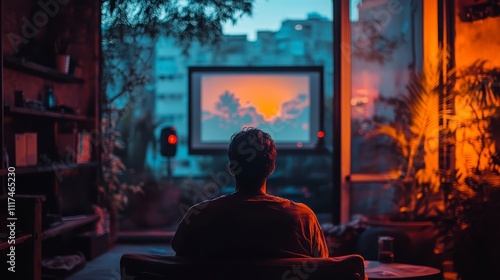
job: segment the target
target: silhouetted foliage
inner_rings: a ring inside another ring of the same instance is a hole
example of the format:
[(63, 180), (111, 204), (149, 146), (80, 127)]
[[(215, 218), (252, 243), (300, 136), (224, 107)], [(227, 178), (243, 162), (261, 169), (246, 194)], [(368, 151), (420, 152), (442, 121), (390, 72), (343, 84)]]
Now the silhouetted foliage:
[[(440, 191), (439, 185), (438, 168), (434, 166), (425, 158), (429, 155), (436, 154), (437, 150), (434, 143), (438, 143), (436, 137), (439, 130), (439, 115), (441, 111), (439, 104), (440, 93), (444, 87), (438, 79), (440, 68), (430, 65), (421, 73), (412, 74), (407, 87), (407, 95), (403, 95), (393, 98), (380, 98), (379, 101), (392, 107), (395, 115), (394, 119), (384, 123), (373, 122), (377, 126), (365, 135), (369, 138), (382, 135), (392, 140), (383, 144), (397, 148), (397, 154), (398, 165), (390, 172), (393, 176), (390, 182), (395, 191), (393, 199), (399, 210), (398, 215), (394, 219), (411, 220), (423, 220), (432, 215), (439, 203), (436, 199)], [(439, 53), (437, 65), (441, 65), (444, 58), (443, 53)]]
[(125, 127), (128, 137), (136, 135), (136, 145), (146, 147), (151, 139), (155, 145), (154, 131), (160, 120), (153, 122), (153, 118), (146, 113), (143, 120), (138, 120), (135, 126), (131, 127), (132, 119), (136, 114), (130, 115), (145, 106), (145, 97), (152, 93), (151, 87), (155, 79), (152, 66), (155, 53), (155, 43), (161, 36), (173, 38), (187, 56), (191, 44), (198, 41), (201, 45), (216, 44), (222, 40), (222, 25), (228, 21), (235, 23), (242, 15), (250, 15), (255, 0), (102, 0), (102, 52), (103, 64), (102, 79), (104, 92), (102, 103), (102, 134), (103, 139), (102, 166), (102, 184), (100, 188), (105, 204), (115, 209), (126, 204), (128, 197), (124, 191), (132, 187), (135, 191), (137, 186), (124, 183), (122, 176), (128, 169), (116, 153), (114, 148), (123, 145), (119, 128)]
[(453, 253), (455, 268), (461, 279), (481, 279), (492, 278), (496, 279), (500, 276), (496, 267), (500, 259), (500, 254), (498, 250), (500, 243), (500, 197), (500, 146), (498, 134), (500, 95), (498, 90), (500, 83), (500, 69), (496, 67), (491, 68), (486, 66), (486, 61), (477, 61), (457, 73), (458, 86), (453, 94), (458, 101), (471, 115), (452, 119), (452, 125), (449, 129), (451, 134), (459, 134), (463, 137), (455, 142), (463, 146), (471, 147), (460, 161), (465, 162), (465, 167), (459, 170), (441, 171), (441, 184), (444, 191), (445, 205), (443, 211), (438, 211), (435, 223), (447, 250)]
[(102, 27), (103, 41), (102, 45), (104, 61), (103, 82), (106, 90), (113, 86), (112, 94), (108, 94), (105, 105), (114, 102), (122, 97), (126, 99), (137, 98), (137, 91), (144, 93), (144, 88), (153, 82), (151, 70), (154, 41), (161, 36), (173, 38), (182, 49), (184, 54), (188, 55), (190, 46), (194, 41), (203, 45), (216, 44), (222, 41), (222, 25), (227, 22), (235, 23), (242, 15), (251, 15), (254, 0), (142, 0), (138, 1), (122, 0), (102, 0)]
[(128, 37), (140, 36), (144, 35), (154, 39), (161, 35), (176, 38), (186, 52), (194, 39), (202, 44), (211, 44), (218, 43), (222, 37), (222, 24), (228, 21), (235, 23), (243, 15), (251, 15), (254, 0), (143, 0), (139, 1), (121, 0), (103, 0), (103, 23), (108, 39), (121, 39)]

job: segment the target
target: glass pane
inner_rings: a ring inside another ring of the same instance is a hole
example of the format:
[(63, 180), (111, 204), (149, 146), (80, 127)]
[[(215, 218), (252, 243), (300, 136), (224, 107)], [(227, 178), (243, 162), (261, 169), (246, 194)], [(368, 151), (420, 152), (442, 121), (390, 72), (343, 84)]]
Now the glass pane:
[(351, 186), (351, 193), (352, 194), (350, 201), (350, 211), (351, 215), (360, 214), (371, 218), (381, 215), (393, 213), (397, 210), (397, 205), (392, 201), (394, 189), (388, 183), (367, 183), (359, 184), (353, 183)]
[[(409, 115), (411, 108), (404, 102), (412, 95), (408, 88), (416, 74), (420, 73), (422, 65), (422, 1), (358, 1), (352, 0), (353, 13), (351, 30), (352, 40), (352, 56), (351, 137), (351, 172), (365, 174), (386, 174), (396, 178), (407, 173), (411, 181), (415, 181), (413, 165), (420, 169), (424, 159), (413, 157), (409, 161), (408, 143), (414, 140), (411, 136), (414, 132)], [(361, 214), (372, 217), (382, 215), (398, 213), (406, 205), (406, 201), (394, 201), (401, 193), (394, 193), (401, 188), (397, 182), (389, 183), (353, 183), (351, 193), (351, 214)], [(411, 192), (411, 196), (418, 195)]]
[(401, 164), (396, 143), (386, 136), (369, 137), (369, 132), (379, 123), (389, 124), (402, 116), (393, 102), (405, 95), (410, 73), (420, 64), (421, 48), (417, 46), (421, 41), (418, 35), (421, 25), (421, 17), (418, 11), (420, 1), (363, 1), (351, 0), (352, 5), (352, 94), (351, 99), (352, 113), (352, 173), (382, 173), (395, 168)]

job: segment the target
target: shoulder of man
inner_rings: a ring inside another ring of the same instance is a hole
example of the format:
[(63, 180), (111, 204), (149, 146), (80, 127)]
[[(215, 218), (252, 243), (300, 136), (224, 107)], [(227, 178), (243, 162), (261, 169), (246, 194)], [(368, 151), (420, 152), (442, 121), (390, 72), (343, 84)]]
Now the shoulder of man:
[(197, 203), (190, 207), (184, 205), (183, 222), (187, 225), (191, 225), (194, 221), (194, 224), (202, 224), (211, 219), (206, 219), (213, 215), (217, 211), (213, 211), (216, 209), (221, 207), (219, 206), (224, 203), (226, 195), (212, 199), (207, 200)]
[(303, 203), (299, 203), (291, 202), (294, 203), (299, 210), (303, 213), (309, 216), (316, 218), (316, 216), (312, 209), (310, 207)]
[(209, 208), (213, 208), (217, 206), (218, 205), (225, 203), (225, 201), (230, 197), (227, 195), (223, 195), (212, 199), (208, 199), (198, 203), (190, 207), (188, 211), (199, 211), (203, 209)]
[(315, 216), (315, 215), (311, 208), (306, 205), (307, 204), (295, 202), (291, 200), (284, 198), (276, 196), (270, 196), (277, 201), (282, 203), (288, 206), (288, 207), (298, 211), (298, 212), (303, 213), (307, 215), (311, 215)]

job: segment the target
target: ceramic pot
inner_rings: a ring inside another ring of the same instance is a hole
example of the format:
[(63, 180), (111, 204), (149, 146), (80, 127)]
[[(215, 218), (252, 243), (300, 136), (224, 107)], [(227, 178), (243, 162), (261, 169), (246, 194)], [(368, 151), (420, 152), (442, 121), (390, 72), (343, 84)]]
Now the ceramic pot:
[(70, 61), (70, 56), (68, 55), (57, 55), (56, 58), (56, 70), (57, 70), (63, 73), (68, 74)]

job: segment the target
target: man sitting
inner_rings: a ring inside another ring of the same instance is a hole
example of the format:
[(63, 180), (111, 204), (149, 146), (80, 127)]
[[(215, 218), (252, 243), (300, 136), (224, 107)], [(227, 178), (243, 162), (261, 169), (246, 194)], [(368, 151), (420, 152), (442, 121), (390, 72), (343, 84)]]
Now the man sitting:
[(290, 200), (266, 194), (266, 183), (268, 176), (274, 172), (277, 154), (274, 142), (269, 134), (255, 128), (249, 128), (236, 133), (232, 136), (228, 151), (230, 173), (235, 177), (236, 189), (234, 193), (199, 203), (190, 208), (179, 225), (171, 244), (177, 256), (209, 258), (276, 258), (299, 257), (328, 257), (328, 250), (323, 232), (313, 211), (303, 203), (295, 203)]

